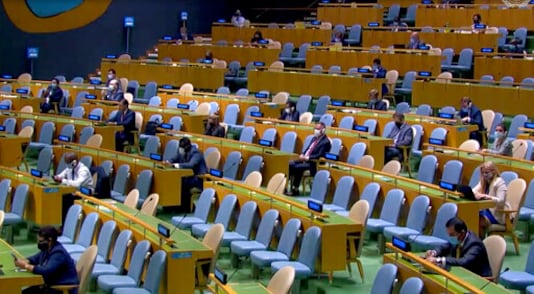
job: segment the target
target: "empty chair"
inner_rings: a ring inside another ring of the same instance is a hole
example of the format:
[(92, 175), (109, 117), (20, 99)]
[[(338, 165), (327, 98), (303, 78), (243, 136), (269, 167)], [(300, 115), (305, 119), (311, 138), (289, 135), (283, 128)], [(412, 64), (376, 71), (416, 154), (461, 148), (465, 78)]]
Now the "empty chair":
[(149, 158), (151, 154), (155, 154), (159, 153), (160, 142), (159, 137), (153, 136), (152, 136), (148, 138), (145, 144), (145, 147), (143, 151), (143, 156)]
[(80, 230), (75, 242), (72, 244), (63, 244), (63, 246), (69, 254), (76, 253), (82, 253), (85, 249), (91, 245), (96, 228), (99, 221), (99, 213), (94, 212), (87, 215), (84, 220), (80, 228)]
[(430, 105), (426, 104), (420, 104), (416, 109), (415, 115), (430, 116), (432, 113), (432, 109)]
[(258, 171), (254, 171), (247, 175), (247, 176), (243, 181), (243, 185), (249, 186), (257, 188), (261, 187), (261, 184), (263, 180), (262, 174)]
[(162, 159), (164, 162), (173, 160), (177, 155), (179, 150), (179, 141), (177, 140), (172, 140), (168, 141), (165, 147), (165, 149), (163, 153)]
[(209, 229), (215, 224), (222, 224), (224, 228), (227, 228), (229, 224), (234, 211), (235, 206), (237, 201), (237, 197), (233, 194), (229, 194), (224, 197), (222, 201), (216, 216), (213, 224), (192, 224), (192, 235), (196, 237), (196, 238), (200, 238), (204, 236)]
[(425, 155), (421, 160), (419, 166), (417, 178), (417, 180), (423, 182), (431, 184), (434, 184), (435, 174), (438, 162), (437, 158), (435, 155), (429, 154), (430, 155)]
[(233, 151), (228, 154), (225, 163), (223, 167), (224, 175), (223, 173), (224, 178), (235, 180), (241, 163), (242, 161), (242, 155), (240, 151)]
[(236, 91), (236, 96), (245, 97), (249, 95), (249, 90), (245, 88), (240, 88), (242, 89), (238, 89), (237, 93)]
[(334, 119), (333, 115), (329, 113), (325, 113), (327, 114), (323, 114), (320, 118), (319, 121), (323, 123), (327, 127), (328, 127), (332, 126)]
[(181, 130), (182, 124), (183, 124), (182, 119), (180, 116), (174, 116), (170, 118), (168, 122), (172, 127), (173, 130), (177, 131)]
[(347, 159), (347, 163), (355, 165), (359, 163), (360, 159), (365, 155), (366, 149), (366, 144), (362, 142), (354, 143), (350, 150)]
[(445, 106), (441, 108), (440, 108), (438, 112), (439, 113), (443, 113), (453, 115), (456, 113), (456, 109), (452, 106)]
[[(115, 221), (109, 220), (103, 224), (101, 228), (98, 236), (96, 246), (97, 244), (97, 250), (96, 263), (106, 263), (108, 260), (108, 258), (116, 228), (117, 226)], [(74, 252), (70, 254), (72, 258), (76, 262), (78, 262), (82, 254), (81, 252)]]
[(177, 108), (177, 107), (179, 103), (179, 99), (177, 98), (170, 98), (172, 99), (167, 100), (166, 107), (169, 108)]
[(210, 211), (212, 206), (215, 201), (215, 190), (211, 188), (208, 188), (203, 190), (199, 197), (193, 216), (187, 217), (186, 215), (182, 216), (174, 216), (171, 220), (174, 225), (181, 229), (187, 229), (191, 228), (195, 224), (202, 224), (207, 222)]
[(398, 4), (394, 4), (389, 7), (387, 15), (384, 19), (384, 25), (388, 25), (393, 22), (400, 17), (400, 5)]
[(6, 120), (5, 118), (3, 125), (5, 128), (5, 132), (8, 134), (14, 134), (15, 132), (16, 124), (17, 122), (15, 118), (7, 118)]
[[(143, 201), (144, 202), (148, 195), (151, 189), (152, 182), (153, 176), (153, 171), (149, 169), (145, 169), (140, 172), (137, 177), (135, 188), (139, 190), (139, 195), (138, 206), (142, 205)], [(124, 200), (122, 197), (120, 199)]]
[(111, 193), (111, 197), (115, 199), (119, 199), (119, 197), (122, 197), (126, 192), (129, 176), (130, 178), (130, 166), (126, 164), (122, 164), (117, 171), (113, 185), (113, 187)]
[(454, 49), (450, 48), (445, 48), (442, 53), (442, 58), (443, 56), (441, 63), (442, 68), (445, 66), (450, 66), (452, 65), (452, 61), (454, 54)]
[(506, 52), (513, 52), (517, 53), (522, 52), (525, 48), (527, 36), (527, 28), (523, 27), (520, 27), (515, 30), (513, 34), (513, 39), (517, 41), (516, 43), (512, 44), (506, 44), (503, 46)]
[(297, 111), (301, 114), (302, 114), (308, 111), (309, 106), (311, 102), (312, 98), (310, 95), (301, 95), (297, 101), (296, 108)]
[(475, 152), (479, 150), (480, 150), (480, 144), (477, 140), (471, 139), (462, 142), (458, 148), (462, 150)]
[(290, 293), (291, 288), (293, 284), (295, 277), (295, 269), (290, 266), (286, 266), (277, 271), (273, 276), (269, 282), (267, 286), (267, 290), (271, 293), (276, 293), (285, 294)]
[[(62, 235), (57, 238), (57, 241), (63, 244), (70, 244), (74, 243), (76, 233), (81, 215), (82, 209), (80, 205), (74, 203), (68, 210), (62, 230)], [(0, 184), (3, 183), (3, 180)]]
[(255, 171), (260, 173), (264, 163), (263, 161), (263, 157), (260, 155), (254, 155), (250, 157), (249, 158), (245, 167), (241, 180), (245, 180), (249, 174)]
[(8, 243), (13, 243), (13, 225), (15, 225), (24, 222), (24, 215), (28, 196), (29, 190), (29, 186), (26, 184), (19, 184), (16, 189), (14, 194), (10, 212), (6, 212), (4, 215), (4, 227), (9, 226), (8, 229), (9, 229), (7, 239)]
[(461, 180), (463, 168), (463, 164), (461, 161), (457, 160), (450, 160), (445, 163), (443, 170), (441, 181), (443, 181), (452, 184), (457, 185), (461, 183)]
[(305, 64), (307, 51), (310, 45), (309, 43), (302, 43), (300, 46), (296, 57), (291, 58), (289, 61), (290, 64)]
[(158, 96), (154, 96), (149, 99), (148, 104), (149, 106), (158, 107), (162, 105), (162, 102), (160, 97)]
[(412, 277), (407, 279), (406, 279), (400, 289), (399, 294), (419, 294), (423, 293), (424, 282), (419, 278), (417, 277)]
[(124, 201), (123, 204), (127, 207), (131, 207), (129, 208), (135, 209), (137, 208), (137, 204), (139, 200), (139, 190), (137, 189), (132, 189), (126, 196)]
[(326, 113), (328, 106), (330, 103), (330, 97), (325, 95), (323, 96), (322, 96), (318, 99), (317, 103), (313, 116), (314, 118), (319, 119), (322, 115)]
[(486, 237), (483, 241), (485, 247), (488, 255), (488, 258), (493, 276), (488, 279), (497, 282), (500, 274), (503, 262), (506, 252), (506, 243), (505, 239), (501, 236), (495, 235), (490, 236)]
[(507, 185), (513, 180), (518, 178), (518, 174), (516, 172), (512, 171), (504, 171), (502, 172), (501, 172), (500, 176), (504, 181), (506, 184)]
[(55, 130), (55, 126), (54, 122), (46, 121), (42, 126), (40, 132), (39, 138), (37, 142), (30, 142), (29, 148), (35, 148), (39, 150), (40, 150), (46, 147), (51, 147), (53, 139), (54, 132)]
[(443, 203), (438, 210), (432, 230), (432, 235), (428, 235), (414, 234), (409, 237), (411, 243), (413, 243), (418, 249), (423, 250), (429, 250), (437, 248), (444, 245), (448, 244), (449, 240), (449, 236), (446, 229), (446, 222), (457, 215), (457, 208), (456, 204), (452, 203)]
[(411, 235), (415, 235), (420, 234), (423, 232), (429, 211), (430, 203), (430, 199), (424, 195), (420, 195), (415, 198), (410, 206), (410, 208), (406, 222), (406, 226), (391, 226), (384, 228), (383, 234), (386, 239), (390, 239), (394, 236), (398, 238), (405, 239)]
[(287, 266), (292, 266), (295, 270), (295, 276), (298, 281), (294, 286), (298, 292), (301, 279), (307, 278), (313, 275), (315, 271), (315, 263), (319, 253), (321, 238), (321, 228), (314, 226), (307, 229), (302, 240), (301, 246), (298, 257), (296, 261), (276, 261), (271, 264), (271, 270), (275, 272)]
[(143, 284), (141, 288), (131, 287), (123, 287), (115, 288), (113, 291), (114, 294), (127, 294), (138, 293), (147, 294), (158, 293), (165, 267), (166, 267), (166, 260), (167, 256), (166, 252), (162, 250), (158, 250), (151, 256), (145, 276)]
[(250, 121), (250, 122), (254, 121), (254, 118), (252, 116), (252, 112), (258, 112), (260, 111), (258, 106), (257, 105), (253, 105), (253, 106), (248, 107), (245, 113), (242, 123), (242, 125), (244, 125), (248, 122)]
[(294, 48), (294, 44), (290, 42), (288, 42), (283, 44), (281, 54), (280, 52), (279, 60), (285, 63), (291, 61), (292, 56)]
[(313, 200), (322, 203), (324, 203), (325, 198), (327, 193), (330, 180), (330, 172), (327, 170), (318, 170), (313, 179), (312, 186), (310, 194), (310, 197), (302, 197), (296, 198), (300, 201), (306, 202), (309, 200)]
[(348, 46), (357, 45), (359, 45), (361, 42), (361, 38), (362, 26), (359, 24), (354, 24), (350, 29), (348, 36), (344, 41)]
[(510, 76), (505, 76), (501, 78), (500, 83), (499, 81), (500, 86), (508, 87), (512, 87), (514, 82), (514, 77)]
[(27, 106), (23, 106), (19, 111), (22, 113), (33, 113), (33, 107), (30, 105), (25, 105)]
[(114, 288), (131, 287), (136, 287), (139, 285), (142, 272), (143, 272), (145, 259), (149, 251), (150, 247), (150, 242), (146, 240), (142, 240), (141, 242), (137, 243), (133, 251), (128, 268), (127, 275), (111, 274), (106, 274), (98, 276), (97, 282), (99, 288), (107, 292), (111, 292)]
[(376, 294), (391, 293), (393, 289), (396, 279), (398, 270), (396, 265), (388, 263), (381, 266), (376, 276), (371, 289), (371, 294)]
[(352, 116), (344, 116), (340, 121), (338, 125), (338, 128), (343, 129), (352, 130), (354, 125), (354, 117)]
[(316, 74), (321, 74), (323, 71), (323, 67), (320, 65), (313, 65), (310, 70), (311, 73)]
[(473, 49), (469, 48), (464, 48), (460, 53), (459, 59), (457, 65), (442, 65), (442, 70), (453, 71), (467, 72), (471, 70), (473, 61)]
[(275, 128), (268, 128), (270, 129), (266, 129), (263, 134), (261, 139), (267, 141), (271, 143), (271, 146), (275, 146), (276, 144), (277, 133), (277, 129)]
[(403, 18), (401, 18), (401, 22), (409, 23), (411, 24), (415, 23), (416, 14), (417, 10), (417, 4), (414, 4), (407, 7), (406, 16)]
[(340, 74), (341, 72), (341, 66), (337, 65), (333, 65), (329, 67), (328, 74)]
[(156, 215), (157, 208), (159, 201), (159, 194), (155, 193), (153, 193), (146, 197), (146, 198), (142, 204), (140, 210), (140, 212), (147, 215), (154, 216)]
[(493, 85), (495, 83), (494, 78), (492, 75), (482, 75), (480, 79), (480, 84), (485, 85)]
[(520, 84), (520, 88), (534, 88), (534, 78), (531, 77), (527, 77), (522, 80)]
[(291, 153), (295, 153), (295, 151), (297, 135), (295, 132), (291, 131), (287, 132), (286, 132), (282, 138), (280, 146), (280, 151), (285, 152)]
[(378, 233), (381, 238), (384, 228), (389, 227), (396, 226), (399, 218), (401, 208), (404, 201), (404, 191), (397, 189), (392, 189), (388, 191), (379, 217), (380, 218), (369, 218), (367, 223), (366, 230), (372, 233)]
[(386, 163), (382, 169), (382, 172), (393, 175), (397, 176), (400, 172), (401, 168), (401, 164), (399, 161), (395, 160), (390, 160), (390, 161)]
[(257, 203), (254, 201), (247, 201), (241, 208), (236, 224), (235, 231), (225, 231), (223, 235), (222, 242), (222, 246), (229, 246), (234, 241), (241, 241), (248, 240), (251, 232), (253, 223), (257, 213)]
[(225, 110), (223, 123), (230, 125), (235, 125), (237, 124), (237, 120), (239, 113), (239, 105), (237, 104), (230, 104), (229, 106), (228, 104)]
[(413, 81), (414, 81), (416, 76), (416, 72), (414, 71), (408, 71), (404, 76), (403, 82), (400, 88), (396, 88), (395, 90), (395, 94), (404, 95), (411, 95), (412, 91), (412, 87)]
[(337, 138), (333, 138), (331, 141), (331, 147), (329, 151), (330, 154), (338, 155), (338, 156), (340, 155), (343, 148), (342, 141), (341, 139)]
[(47, 176), (50, 174), (50, 170), (52, 166), (52, 162), (53, 158), (54, 157), (52, 148), (44, 148), (39, 152), (36, 169), (40, 171), (43, 175), (43, 176)]
[(254, 127), (250, 126), (246, 126), (248, 127), (243, 128), (239, 140), (241, 142), (249, 143), (253, 143), (256, 133)]
[(269, 65), (268, 71), (277, 72), (283, 72), (284, 67), (284, 63), (281, 61), (275, 61)]
[(299, 118), (299, 122), (303, 124), (310, 124), (312, 122), (313, 118), (313, 114), (310, 112), (305, 112), (301, 114)]
[[(531, 243), (528, 255), (526, 260), (525, 271), (508, 271), (501, 273), (499, 279), (499, 283), (507, 288), (517, 290), (524, 291), (527, 286), (534, 285), (534, 243)], [(530, 292), (533, 287), (529, 287)]]
[(370, 155), (363, 155), (356, 165), (365, 168), (370, 169), (374, 169), (374, 163), (375, 165), (374, 157)]
[(278, 173), (274, 175), (273, 175), (267, 184), (266, 188), (266, 192), (267, 191), (274, 194), (282, 194), (286, 185), (287, 180), (285, 174), (283, 173)]
[(375, 135), (377, 124), (377, 120), (375, 119), (366, 119), (364, 122), (363, 126), (367, 127), (368, 133), (371, 135)]
[(334, 194), (332, 204), (325, 204), (323, 207), (324, 209), (332, 211), (339, 211), (348, 210), (348, 206), (352, 195), (354, 183), (354, 177), (350, 176), (343, 176), (338, 180)]
[(519, 133), (523, 133), (518, 129), (524, 126), (524, 123), (528, 121), (528, 117), (526, 115), (522, 114), (518, 114), (513, 117), (512, 121), (508, 130), (508, 138), (513, 139), (515, 139)]

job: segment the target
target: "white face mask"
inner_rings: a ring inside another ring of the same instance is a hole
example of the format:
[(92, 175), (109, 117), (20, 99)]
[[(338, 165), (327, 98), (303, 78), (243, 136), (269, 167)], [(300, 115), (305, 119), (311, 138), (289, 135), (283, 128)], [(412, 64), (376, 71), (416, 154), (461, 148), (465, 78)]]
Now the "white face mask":
[(186, 152), (185, 153), (185, 148), (181, 147), (179, 147), (179, 154), (183, 156)]
[(495, 131), (494, 135), (495, 135), (496, 138), (500, 138), (504, 137), (504, 132)]
[(113, 79), (114, 75), (113, 77), (113, 74), (108, 74), (107, 77), (109, 80)]
[(322, 134), (321, 130), (317, 129), (314, 129), (314, 136), (318, 137), (319, 136)]
[(291, 109), (289, 108), (285, 108), (285, 112), (289, 114), (291, 111)]

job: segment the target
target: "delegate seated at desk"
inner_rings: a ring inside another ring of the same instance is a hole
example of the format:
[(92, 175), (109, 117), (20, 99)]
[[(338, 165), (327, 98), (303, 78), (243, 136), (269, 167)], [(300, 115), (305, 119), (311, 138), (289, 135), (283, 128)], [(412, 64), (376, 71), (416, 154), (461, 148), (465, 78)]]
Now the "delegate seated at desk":
[[(77, 154), (70, 152), (64, 155), (65, 160), (67, 167), (62, 172), (57, 175), (53, 177), (54, 181), (61, 184), (73, 187), (78, 188), (82, 186), (89, 187), (93, 187), (93, 179), (90, 170), (83, 163), (78, 160)], [(68, 210), (74, 203), (75, 198), (79, 198), (71, 194), (64, 194), (62, 201), (62, 216), (63, 224), (66, 217)]]
[(482, 114), (479, 108), (473, 104), (469, 97), (463, 97), (461, 100), (461, 109), (459, 114), (464, 124), (472, 124), (478, 126), (478, 130), (470, 132), (470, 138), (478, 141), (482, 146), (482, 136), (480, 131), (484, 130), (484, 126)]
[(188, 210), (190, 206), (191, 196), (191, 189), (196, 188), (202, 190), (203, 182), (199, 176), (203, 175), (207, 173), (207, 167), (202, 153), (197, 148), (193, 146), (189, 138), (185, 137), (180, 139), (179, 146), (179, 151), (175, 158), (168, 162), (166, 162), (167, 165), (171, 165), (176, 168), (185, 169), (192, 169), (194, 174), (193, 176), (182, 178), (181, 205), (185, 210)]
[[(57, 229), (51, 226), (45, 226), (40, 229), (38, 233), (38, 244), (37, 246), (40, 251), (36, 254), (25, 259), (15, 259), (14, 264), (20, 268), (36, 274), (42, 275), (44, 280), (45, 285), (34, 286), (27, 288), (22, 291), (23, 294), (59, 294), (64, 292), (53, 289), (49, 289), (50, 286), (61, 285), (76, 285), (79, 283), (77, 273), (74, 262), (61, 243), (57, 242), (57, 237), (60, 235)], [(77, 289), (74, 288), (68, 292), (72, 294), (77, 293)]]
[(63, 92), (59, 85), (60, 85), (60, 81), (56, 78), (53, 78), (50, 85), (47, 88), (43, 93), (42, 96), (45, 100), (41, 105), (41, 112), (43, 113), (47, 113), (51, 110), (55, 110), (53, 104), (54, 103), (60, 103), (62, 98), (63, 98)]
[(405, 122), (405, 116), (401, 113), (397, 112), (393, 114), (393, 118), (395, 125), (387, 136), (387, 138), (393, 139), (393, 145), (386, 147), (384, 161), (386, 163), (395, 158), (399, 158), (402, 163), (403, 158), (403, 154), (401, 146), (411, 146), (413, 139), (413, 131), (410, 125)]
[(110, 81), (108, 91), (104, 97), (104, 100), (115, 101), (120, 101), (124, 98), (124, 94), (121, 86), (119, 80), (115, 79), (114, 79)]
[(367, 108), (373, 110), (378, 110), (385, 111), (387, 110), (387, 106), (386, 104), (379, 95), (378, 91), (375, 89), (371, 89), (369, 92), (369, 102)]
[(289, 121), (298, 122), (300, 118), (300, 113), (297, 111), (295, 102), (291, 101), (286, 102), (286, 108), (282, 111), (281, 115), (278, 119), (283, 120)]
[(125, 129), (122, 131), (118, 131), (115, 135), (115, 151), (123, 152), (125, 143), (133, 144), (134, 140), (134, 135), (130, 132), (136, 130), (135, 121), (135, 112), (129, 109), (129, 102), (125, 99), (121, 99), (118, 105), (118, 111), (114, 117), (107, 121), (107, 123), (118, 125), (122, 125)]
[(418, 33), (417, 32), (413, 32), (410, 37), (410, 40), (406, 47), (406, 49), (418, 49), (421, 47), (419, 46), (425, 45), (424, 42), (421, 41)]
[(448, 243), (434, 250), (430, 250), (425, 253), (425, 258), (431, 262), (444, 267), (451, 266), (461, 266), (470, 271), (483, 277), (491, 277), (492, 273), (486, 249), (483, 243), (474, 232), (468, 230), (464, 221), (456, 217), (447, 220), (446, 227), (450, 239)]
[(480, 222), (479, 235), (481, 238), (485, 236), (487, 228), (492, 224), (505, 224), (505, 215), (501, 211), (510, 207), (510, 206), (506, 199), (507, 191), (507, 186), (504, 180), (500, 176), (500, 174), (496, 166), (493, 162), (489, 161), (484, 163), (480, 166), (480, 182), (472, 189), (476, 199), (481, 200), (491, 200), (495, 202), (495, 207), (493, 208), (487, 209), (480, 211)]
[(316, 174), (317, 169), (315, 160), (325, 156), (326, 153), (330, 151), (331, 145), (330, 139), (326, 136), (326, 127), (324, 123), (320, 122), (315, 125), (314, 132), (314, 136), (309, 145), (301, 155), (300, 153), (299, 159), (290, 162), (289, 165), (290, 190), (286, 194), (290, 196), (297, 195), (301, 180), (305, 171), (309, 170), (312, 177)]
[(499, 123), (495, 129), (495, 138), (494, 142), (490, 145), (488, 149), (483, 149), (482, 152), (499, 155), (506, 156), (513, 156), (513, 148), (512, 141), (507, 139), (507, 128), (503, 123)]
[(219, 121), (219, 117), (215, 115), (209, 115), (206, 127), (204, 134), (205, 135), (216, 137), (220, 137), (224, 138), (225, 136), (225, 127), (221, 126)]

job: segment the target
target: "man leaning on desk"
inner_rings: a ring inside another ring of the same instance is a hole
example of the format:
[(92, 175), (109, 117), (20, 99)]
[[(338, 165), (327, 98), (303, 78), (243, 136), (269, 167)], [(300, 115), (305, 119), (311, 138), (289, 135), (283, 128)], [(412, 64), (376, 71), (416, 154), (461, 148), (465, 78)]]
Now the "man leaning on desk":
[(118, 105), (118, 111), (115, 116), (107, 121), (107, 123), (117, 125), (122, 125), (125, 130), (119, 131), (115, 134), (115, 151), (123, 152), (125, 143), (133, 144), (134, 139), (131, 131), (136, 130), (135, 121), (135, 112), (129, 109), (129, 102), (125, 99), (121, 99)]
[(465, 222), (457, 217), (454, 217), (447, 221), (446, 226), (447, 232), (450, 237), (449, 243), (433, 250), (430, 250), (425, 253), (425, 259), (431, 262), (444, 267), (449, 266), (460, 266), (470, 271), (483, 277), (491, 277), (492, 273), (486, 249), (483, 242), (478, 238), (477, 234), (467, 229)]

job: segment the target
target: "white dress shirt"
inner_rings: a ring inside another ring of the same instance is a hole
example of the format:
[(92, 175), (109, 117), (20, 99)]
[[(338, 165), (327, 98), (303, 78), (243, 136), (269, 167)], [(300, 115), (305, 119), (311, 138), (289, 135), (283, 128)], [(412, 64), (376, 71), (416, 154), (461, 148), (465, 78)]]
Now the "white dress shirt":
[(68, 167), (61, 172), (58, 176), (62, 179), (62, 184), (69, 186), (78, 188), (82, 186), (86, 186), (93, 187), (93, 180), (90, 172), (88, 168), (84, 164), (80, 162), (74, 168)]

